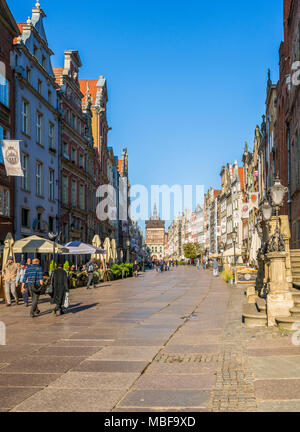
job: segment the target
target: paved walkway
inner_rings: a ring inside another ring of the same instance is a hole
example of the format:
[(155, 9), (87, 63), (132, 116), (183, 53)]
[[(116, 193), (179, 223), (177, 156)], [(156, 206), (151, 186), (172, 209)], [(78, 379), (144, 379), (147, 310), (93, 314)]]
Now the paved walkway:
[(210, 272), (198, 272), (193, 268), (179, 268), (168, 273), (160, 274), (149, 272), (139, 278), (103, 284), (96, 290), (79, 289), (71, 292), (72, 308), (67, 315), (58, 318), (49, 313), (49, 303), (45, 298), (41, 306), (42, 316), (34, 320), (28, 317), (29, 311), (22, 306), (14, 306), (10, 308), (0, 305), (0, 319), (7, 325), (7, 346), (0, 346), (0, 411), (128, 411), (300, 411), (300, 348), (292, 345), (291, 336), (282, 335), (278, 329), (249, 330), (244, 328), (241, 322), (242, 305), (245, 301), (243, 289), (227, 285), (219, 278), (215, 280)]

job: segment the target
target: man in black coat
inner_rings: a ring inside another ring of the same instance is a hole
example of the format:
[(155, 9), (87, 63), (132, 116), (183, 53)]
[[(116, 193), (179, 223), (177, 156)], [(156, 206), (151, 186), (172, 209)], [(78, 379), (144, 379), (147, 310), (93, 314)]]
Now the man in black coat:
[(64, 270), (62, 264), (58, 264), (58, 268), (54, 270), (53, 275), (52, 286), (53, 284), (53, 299), (56, 306), (53, 312), (57, 316), (63, 315), (62, 314), (62, 308), (64, 304), (65, 298), (66, 293), (69, 292), (69, 288), (67, 274)]

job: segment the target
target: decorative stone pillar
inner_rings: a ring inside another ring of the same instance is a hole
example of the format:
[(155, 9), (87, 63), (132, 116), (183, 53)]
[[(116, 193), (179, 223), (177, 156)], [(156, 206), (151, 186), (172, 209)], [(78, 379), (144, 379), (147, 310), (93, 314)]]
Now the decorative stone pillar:
[(267, 254), (267, 257), (270, 263), (269, 286), (269, 293), (267, 297), (267, 304), (268, 326), (276, 326), (275, 318), (279, 316), (287, 317), (291, 315), (290, 310), (294, 305), (292, 294), (289, 290), (289, 286), (286, 277), (286, 261), (288, 254), (287, 252), (272, 252)]

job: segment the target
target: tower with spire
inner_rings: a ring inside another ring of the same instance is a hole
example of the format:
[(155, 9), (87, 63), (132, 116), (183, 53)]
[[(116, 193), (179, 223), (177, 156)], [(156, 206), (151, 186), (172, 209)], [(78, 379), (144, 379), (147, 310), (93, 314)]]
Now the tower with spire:
[(158, 212), (157, 205), (155, 202), (152, 215), (148, 221), (146, 221), (146, 244), (151, 252), (151, 256), (153, 260), (162, 260), (165, 256), (165, 242), (166, 238), (165, 227), (165, 221), (161, 220)]

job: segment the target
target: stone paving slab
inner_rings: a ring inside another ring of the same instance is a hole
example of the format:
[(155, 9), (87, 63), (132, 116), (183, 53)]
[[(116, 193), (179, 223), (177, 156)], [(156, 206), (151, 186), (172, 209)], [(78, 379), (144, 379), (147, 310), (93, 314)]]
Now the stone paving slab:
[(52, 374), (46, 373), (45, 374), (39, 373), (26, 373), (28, 374), (20, 373), (11, 373), (7, 374), (1, 373), (0, 376), (0, 387), (40, 387), (42, 388), (57, 380), (61, 375), (56, 373)]
[(186, 390), (138, 390), (136, 391), (132, 391), (119, 405), (119, 407), (167, 407), (205, 407), (210, 397), (210, 391), (192, 390), (184, 391)]
[(257, 399), (266, 401), (269, 400), (290, 400), (288, 399), (296, 400), (296, 399), (300, 401), (300, 379), (277, 379), (275, 380), (259, 380), (254, 383), (256, 396)]
[(163, 352), (168, 353), (177, 353), (181, 354), (198, 353), (217, 353), (221, 350), (221, 345), (214, 344), (208, 345), (172, 345), (168, 344), (164, 349)]
[(300, 411), (300, 400), (285, 400), (281, 401), (271, 401), (263, 402), (259, 401), (258, 404), (258, 412), (295, 412), (299, 413)]
[(52, 382), (49, 386), (49, 388), (77, 389), (90, 389), (115, 390), (124, 390), (125, 393), (140, 376), (140, 373), (99, 373), (91, 372), (93, 373), (75, 372), (69, 372), (65, 374), (60, 378)]
[(1, 407), (4, 409), (10, 410), (11, 409), (19, 403), (28, 398), (42, 389), (35, 387), (0, 387), (0, 395)]
[(48, 356), (44, 357), (40, 356), (37, 361), (37, 357), (32, 356), (28, 356), (21, 360), (17, 360), (12, 363), (4, 368), (0, 370), (2, 374), (3, 373), (10, 373), (14, 372), (27, 373), (62, 373), (67, 372), (71, 368), (82, 362), (86, 358), (82, 357), (54, 357), (50, 360)]
[(107, 412), (114, 406), (115, 406), (122, 396), (123, 390), (119, 391), (105, 391), (97, 389), (71, 389), (73, 390), (67, 389), (47, 388), (27, 399), (12, 410), (14, 412), (95, 412)]
[(144, 361), (151, 362), (160, 350), (160, 347), (151, 347), (147, 346), (145, 347), (141, 346), (137, 347), (130, 347), (105, 347), (99, 352), (91, 356), (88, 360), (95, 360), (108, 361), (106, 360), (115, 361)]
[(216, 375), (207, 373), (202, 375), (183, 375), (185, 374), (177, 375), (174, 374), (170, 375), (166, 375), (158, 374), (160, 375), (145, 374), (141, 377), (135, 385), (135, 390), (140, 390), (144, 389), (151, 390), (205, 390), (213, 388), (216, 382)]
[(59, 357), (85, 357), (90, 356), (94, 354), (99, 351), (99, 347), (56, 347), (50, 346), (52, 347), (45, 347), (34, 353), (33, 355), (40, 357), (40, 356)]
[(257, 357), (250, 359), (252, 368), (256, 379), (286, 379), (293, 378), (297, 379), (300, 378), (300, 356), (275, 357), (271, 357)]
[(72, 369), (73, 371), (92, 372), (137, 372), (142, 373), (144, 369), (148, 366), (148, 362), (121, 361), (107, 361), (87, 360)]

